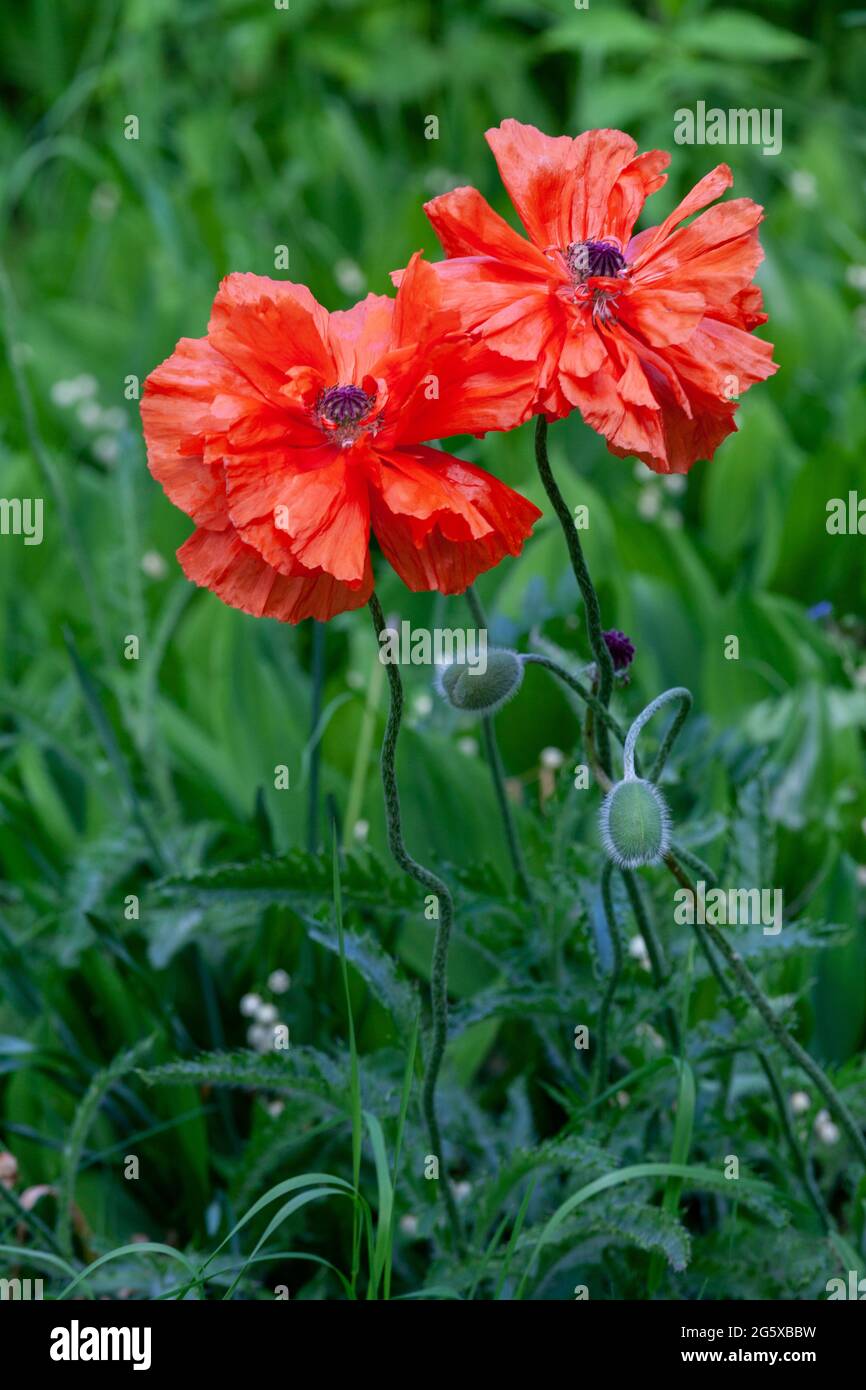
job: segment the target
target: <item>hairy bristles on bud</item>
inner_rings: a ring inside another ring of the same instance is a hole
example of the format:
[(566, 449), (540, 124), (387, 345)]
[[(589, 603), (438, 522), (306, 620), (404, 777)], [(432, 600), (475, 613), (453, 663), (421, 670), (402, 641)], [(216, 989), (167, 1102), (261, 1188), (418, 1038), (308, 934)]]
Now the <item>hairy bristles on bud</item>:
[(600, 813), (600, 826), (602, 842), (607, 856), (621, 869), (632, 869), (656, 863), (666, 855), (670, 846), (671, 817), (663, 795), (654, 784), (643, 779), (628, 778), (613, 786), (603, 802)]
[(442, 698), (460, 712), (491, 716), (517, 693), (523, 679), (523, 660), (519, 654), (507, 649), (494, 649), (486, 650), (484, 665), (455, 662), (438, 668), (436, 675), (436, 687)]

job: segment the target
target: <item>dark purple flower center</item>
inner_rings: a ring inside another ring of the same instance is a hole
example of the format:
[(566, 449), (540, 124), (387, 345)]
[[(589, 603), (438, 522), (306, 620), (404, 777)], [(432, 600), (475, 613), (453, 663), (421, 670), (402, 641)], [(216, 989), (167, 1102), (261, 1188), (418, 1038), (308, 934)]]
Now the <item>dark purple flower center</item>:
[(321, 395), (317, 403), (317, 413), (324, 420), (337, 427), (356, 424), (367, 414), (374, 404), (374, 398), (357, 385), (338, 385), (327, 389)]
[(576, 283), (581, 283), (593, 277), (618, 277), (625, 269), (627, 264), (624, 256), (614, 242), (603, 240), (570, 243), (565, 252), (565, 259), (570, 273)]
[(613, 661), (614, 670), (618, 672), (627, 669), (635, 657), (635, 650), (634, 646), (626, 634), (619, 630), (608, 630), (602, 634)]

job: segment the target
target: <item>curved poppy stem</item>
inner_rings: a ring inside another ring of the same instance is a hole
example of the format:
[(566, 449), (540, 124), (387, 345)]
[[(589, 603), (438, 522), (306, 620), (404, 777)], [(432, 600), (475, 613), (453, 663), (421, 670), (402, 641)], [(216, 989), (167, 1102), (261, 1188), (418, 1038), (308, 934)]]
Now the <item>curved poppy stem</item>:
[[(450, 934), (454, 916), (453, 898), (447, 884), (433, 872), (419, 863), (409, 854), (404, 842), (395, 764), (397, 741), (401, 724), (404, 701), (402, 684), (397, 665), (388, 661), (386, 668), (389, 684), (390, 706), (381, 753), (381, 767), (389, 847), (398, 866), (437, 898), (440, 912), (434, 943), (431, 974), (432, 1037), (424, 1071), (422, 1105), (434, 1155), (444, 1164), (444, 1156), (436, 1110), (436, 1087), (447, 1040), (447, 963)], [(445, 1173), (442, 1190), (456, 1250), (462, 1252), (463, 1236), (460, 1218), (449, 1180)], [(374, 591), (368, 601), (377, 640), (386, 626), (384, 612)]]
[(664, 738), (650, 775), (650, 780), (656, 782), (663, 768), (674, 742), (692, 707), (693, 699), (691, 692), (686, 687), (676, 687), (665, 691), (648, 704), (634, 720), (627, 734), (623, 752), (624, 776), (625, 780), (632, 780), (636, 776), (635, 767), (635, 751), (638, 737), (645, 725), (665, 703), (675, 700), (679, 701), (680, 707)]
[(536, 664), (548, 670), (575, 692), (614, 735), (621, 744), (625, 744), (626, 734), (616, 719), (592, 692), (575, 676), (564, 667), (550, 658), (540, 653), (530, 652), (521, 655), (521, 661), (525, 664)]
[[(599, 703), (606, 709), (610, 701), (613, 688), (614, 674), (613, 660), (603, 636), (599, 600), (588, 569), (574, 519), (553, 476), (547, 449), (547, 422), (542, 414), (536, 417), (535, 447), (536, 461), (540, 477), (563, 530), (573, 570), (583, 598), (589, 642), (599, 673)], [(603, 723), (598, 729), (596, 742), (600, 765), (607, 774), (611, 773), (609, 740), (607, 728)]]

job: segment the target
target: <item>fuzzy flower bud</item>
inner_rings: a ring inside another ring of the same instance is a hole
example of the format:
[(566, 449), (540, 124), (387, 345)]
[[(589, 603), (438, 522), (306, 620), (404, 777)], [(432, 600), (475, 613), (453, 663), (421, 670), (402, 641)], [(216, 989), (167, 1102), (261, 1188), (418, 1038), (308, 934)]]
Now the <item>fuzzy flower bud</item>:
[(668, 851), (670, 844), (670, 815), (664, 798), (655, 785), (643, 779), (630, 778), (614, 785), (602, 804), (600, 819), (602, 842), (609, 857), (619, 868), (632, 869), (658, 862)]
[(632, 723), (625, 740), (623, 751), (623, 780), (612, 786), (602, 805), (600, 816), (601, 837), (606, 853), (619, 868), (630, 869), (656, 863), (668, 853), (671, 840), (671, 817), (664, 797), (654, 782), (638, 777), (635, 770), (636, 742), (644, 726), (658, 711), (670, 702), (677, 702), (681, 708), (667, 733), (658, 768), (663, 769), (665, 756), (692, 704), (692, 695), (685, 687), (675, 687), (662, 693), (646, 706)]
[(457, 662), (440, 668), (437, 677), (437, 686), (440, 694), (456, 710), (488, 716), (492, 715), (517, 693), (523, 678), (523, 662), (518, 654), (507, 649), (494, 649), (486, 651), (486, 666)]

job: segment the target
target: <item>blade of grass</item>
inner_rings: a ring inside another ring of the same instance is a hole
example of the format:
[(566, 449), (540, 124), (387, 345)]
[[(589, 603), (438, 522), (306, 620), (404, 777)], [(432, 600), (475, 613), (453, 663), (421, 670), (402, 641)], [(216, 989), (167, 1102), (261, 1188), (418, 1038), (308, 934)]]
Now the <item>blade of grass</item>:
[(325, 1185), (341, 1189), (345, 1192), (352, 1192), (352, 1186), (344, 1180), (329, 1173), (309, 1172), (282, 1181), (271, 1188), (249, 1208), (200, 1267), (198, 1271), (199, 1281), (210, 1263), (259, 1212), (282, 1196), (312, 1185)]
[[(411, 1094), (420, 1025), (420, 1015), (416, 1013), (406, 1061), (398, 1120), (392, 1174), (392, 1186), (396, 1197), (399, 1163), (405, 1126)], [(384, 1277), (383, 1291), (385, 1300), (390, 1300), (391, 1279), (393, 1252), (393, 1218), (394, 1214), (392, 1209), (389, 1233), (388, 1248)]]
[(378, 1293), (379, 1283), (386, 1265), (390, 1243), (393, 1209), (393, 1185), (389, 1168), (383, 1131), (379, 1119), (366, 1110), (364, 1116), (370, 1136), (377, 1178), (378, 1194), (378, 1205), (373, 1263), (368, 1288), (368, 1299), (375, 1299)]
[[(339, 871), (339, 856), (335, 830), (333, 830), (332, 852), (333, 866), (333, 891), (335, 915), (339, 944), (340, 965), (346, 1004), (350, 1053), (350, 1103), (352, 1126), (352, 1150), (353, 1182), (356, 1194), (360, 1198), (360, 1175), (362, 1142), (363, 1138), (360, 1081), (360, 1073), (346, 959), (343, 924), (341, 885)], [(360, 1211), (357, 1203), (354, 1211), (353, 1234), (352, 1285), (357, 1296), (357, 1283), (360, 1266), (360, 1250), (361, 1240)]]
[(312, 1188), (293, 1197), (287, 1202), (283, 1204), (275, 1215), (269, 1222), (253, 1249), (250, 1256), (245, 1259), (234, 1280), (224, 1296), (224, 1300), (230, 1300), (237, 1286), (247, 1269), (252, 1258), (257, 1255), (261, 1248), (277, 1228), (295, 1212), (311, 1202), (327, 1196), (351, 1196), (353, 1201), (357, 1200), (356, 1194), (348, 1193), (337, 1187), (323, 1185)]
[[(0, 1255), (8, 1256), (15, 1261), (25, 1265), (33, 1264), (39, 1266), (44, 1266), (48, 1269), (58, 1269), (68, 1277), (76, 1278), (75, 1266), (68, 1261), (50, 1252), (37, 1250), (14, 1245), (0, 1244)], [(94, 1298), (93, 1293), (88, 1290), (87, 1297)]]
[(384, 667), (377, 654), (367, 686), (367, 697), (364, 708), (351, 777), (343, 830), (343, 850), (348, 849), (352, 845), (354, 828), (358, 820), (363, 802), (365, 788), (372, 757), (377, 713), (380, 702), (385, 676)]
[(509, 1271), (524, 1222), (529, 1203), (537, 1182), (537, 1176), (529, 1183), (523, 1198), (507, 1245), (501, 1273), (494, 1296), (495, 1301), (499, 1301)]
[[(679, 1058), (677, 1062), (679, 1073), (679, 1087), (670, 1158), (671, 1164), (678, 1166), (687, 1165), (693, 1130), (696, 1101), (696, 1089), (694, 1073), (689, 1063)], [(676, 1215), (683, 1179), (672, 1175), (666, 1182), (661, 1209), (670, 1215)], [(648, 1278), (648, 1293), (651, 1298), (657, 1290), (663, 1274), (664, 1260), (657, 1250), (651, 1257)]]
[(163, 1254), (184, 1265), (194, 1281), (196, 1277), (196, 1270), (189, 1258), (173, 1247), (158, 1243), (150, 1242), (134, 1242), (117, 1248), (98, 1258), (85, 1268), (58, 1296), (58, 1301), (64, 1300), (100, 1267), (124, 1256), (150, 1254)]
[(108, 1092), (122, 1077), (132, 1070), (153, 1043), (154, 1037), (150, 1036), (117, 1056), (107, 1068), (95, 1074), (75, 1113), (64, 1150), (65, 1165), (58, 1195), (58, 1242), (66, 1253), (72, 1254), (72, 1235), (71, 1222), (76, 1180), (87, 1135)]

